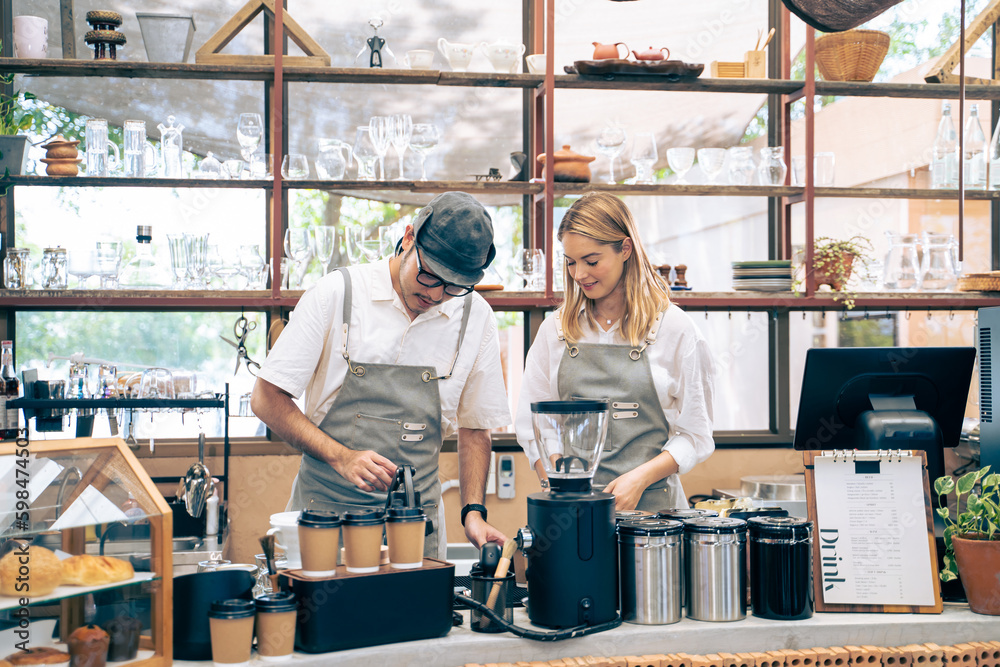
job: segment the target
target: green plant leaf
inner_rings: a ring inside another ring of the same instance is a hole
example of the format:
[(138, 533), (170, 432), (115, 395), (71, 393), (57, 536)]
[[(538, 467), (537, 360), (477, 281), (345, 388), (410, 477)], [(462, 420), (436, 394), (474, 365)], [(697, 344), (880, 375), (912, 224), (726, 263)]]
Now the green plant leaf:
[(946, 520), (950, 518), (950, 511), (948, 507), (937, 507), (936, 510), (937, 514)]
[(965, 494), (971, 492), (980, 477), (982, 471), (972, 471), (959, 478), (957, 482), (957, 491), (959, 495)]
[(950, 476), (942, 476), (935, 480), (934, 485), (935, 493), (940, 496), (945, 495), (953, 491), (955, 487), (954, 479)]
[(987, 475), (983, 478), (982, 483), (984, 490), (987, 488), (995, 489), (1000, 486), (1000, 474), (996, 473), (991, 474)]

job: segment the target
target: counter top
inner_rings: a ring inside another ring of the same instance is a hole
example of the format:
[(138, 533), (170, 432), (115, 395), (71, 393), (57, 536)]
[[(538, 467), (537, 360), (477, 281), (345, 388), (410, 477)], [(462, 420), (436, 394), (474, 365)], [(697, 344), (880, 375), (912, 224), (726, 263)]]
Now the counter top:
[[(446, 637), (319, 654), (296, 653), (291, 664), (297, 667), (336, 665), (340, 667), (369, 667), (373, 665), (392, 665), (396, 667), (459, 667), (465, 664), (528, 661), (592, 655), (605, 657), (682, 652), (692, 654), (754, 652), (788, 648), (792, 649), (852, 645), (896, 646), (928, 642), (947, 645), (970, 641), (985, 641), (1000, 638), (1000, 618), (971, 613), (966, 604), (946, 604), (943, 614), (887, 614), (819, 613), (810, 619), (798, 621), (775, 621), (749, 616), (744, 620), (730, 623), (703, 622), (686, 619), (671, 625), (636, 625), (625, 623), (615, 629), (583, 637), (554, 642), (546, 642), (523, 639), (509, 633), (491, 634), (477, 633), (469, 630), (469, 611), (462, 612), (463, 625), (453, 628)], [(514, 624), (530, 628), (526, 611), (519, 608), (514, 611)], [(211, 663), (174, 661), (175, 665), (208, 667)]]

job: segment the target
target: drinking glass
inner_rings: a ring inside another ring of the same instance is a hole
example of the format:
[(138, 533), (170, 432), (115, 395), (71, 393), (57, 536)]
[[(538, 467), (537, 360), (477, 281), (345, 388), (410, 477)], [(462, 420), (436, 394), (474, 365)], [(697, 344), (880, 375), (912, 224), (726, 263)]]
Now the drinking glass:
[(255, 244), (239, 245), (239, 264), (242, 275), (247, 279), (247, 289), (262, 289), (265, 287), (266, 263), (260, 252), (259, 246)]
[(696, 154), (695, 148), (690, 147), (676, 147), (667, 149), (667, 158), (668, 164), (671, 169), (678, 176), (674, 184), (686, 184), (684, 177), (693, 165)]
[(614, 169), (614, 162), (618, 155), (623, 151), (627, 139), (627, 135), (624, 129), (619, 126), (611, 125), (604, 128), (595, 141), (597, 151), (609, 158), (609, 177), (608, 184), (615, 184)]
[(381, 256), (386, 256), (394, 254), (397, 240), (398, 240), (395, 227), (394, 225), (385, 225), (378, 228), (378, 237), (380, 242), (381, 252)]
[(539, 249), (522, 249), (515, 258), (514, 272), (524, 280), (524, 290), (529, 291), (538, 291), (544, 288), (545, 264), (544, 250)]
[(100, 240), (96, 242), (97, 266), (97, 274), (100, 278), (100, 288), (105, 289), (118, 289), (118, 277), (122, 256), (122, 242), (113, 240)]
[(655, 136), (651, 133), (642, 132), (634, 135), (631, 153), (630, 162), (636, 167), (636, 174), (635, 183), (654, 184), (653, 167), (658, 157)]
[(288, 154), (284, 156), (281, 168), (281, 173), (284, 178), (291, 180), (300, 180), (308, 178), (309, 174), (309, 168), (308, 161), (305, 155), (299, 154)]
[(440, 140), (440, 130), (434, 123), (417, 123), (412, 126), (412, 131), (409, 143), (409, 147), (420, 156), (421, 175), (420, 180), (427, 181), (426, 168), (426, 158), (437, 146)]
[(187, 273), (187, 256), (184, 234), (167, 234), (172, 276), (173, 279), (172, 284), (173, 289), (182, 289)]
[[(108, 140), (108, 122), (104, 119), (91, 119), (86, 122), (85, 131), (87, 176), (93, 176), (108, 177), (110, 170), (116, 169), (120, 161), (118, 146)], [(113, 154), (113, 159), (109, 160), (108, 152), (109, 148)]]
[(726, 150), (722, 148), (702, 148), (697, 151), (697, 159), (702, 171), (707, 176), (710, 183), (714, 183), (721, 172), (724, 165), (726, 154)]
[(734, 185), (751, 185), (753, 182), (753, 177), (755, 169), (753, 158), (752, 147), (740, 146), (738, 147), (732, 147), (728, 149), (729, 165), (729, 182)]
[(123, 126), (123, 166), (124, 176), (141, 178), (155, 171), (157, 160), (156, 150), (151, 143), (147, 141), (145, 120), (125, 120)]
[(249, 163), (251, 173), (253, 173), (254, 154), (262, 142), (263, 136), (263, 123), (260, 114), (256, 113), (241, 113), (238, 120), (237, 129), (237, 138), (240, 145), (242, 155), (245, 161)]
[(299, 274), (295, 283), (296, 287), (301, 287), (304, 276), (304, 270), (312, 254), (312, 236), (308, 228), (287, 228), (284, 238), (284, 247), (285, 255), (290, 259), (298, 269)]
[(244, 161), (237, 159), (231, 159), (223, 161), (223, 170), (229, 179), (237, 180), (241, 179), (244, 171)]
[(364, 236), (364, 229), (359, 225), (350, 225), (345, 228), (345, 248), (349, 261), (353, 264), (365, 263), (366, 257), (362, 249), (362, 243)]
[(385, 116), (371, 116), (369, 124), (370, 135), (378, 157), (379, 169), (380, 173), (379, 180), (385, 180), (384, 159), (390, 144), (390, 126), (389, 117)]
[[(368, 237), (361, 239), (361, 250), (368, 262), (371, 263), (375, 262), (382, 258), (383, 249), (381, 240), (377, 238)], [(362, 230), (362, 235), (364, 234), (364, 230)]]
[(374, 167), (376, 162), (379, 158), (378, 152), (372, 139), (370, 127), (358, 126), (356, 132), (356, 136), (353, 148), (353, 156), (358, 160), (358, 180), (376, 180)]
[(208, 264), (211, 275), (219, 278), (221, 290), (231, 290), (237, 288), (233, 278), (242, 275), (238, 257), (234, 256), (231, 250), (223, 248), (215, 244), (209, 245), (208, 256)]
[(157, 399), (175, 399), (175, 394), (172, 375), (171, 371), (165, 368), (149, 368), (142, 372), (140, 380), (138, 398)]
[(313, 252), (315, 256), (321, 265), (323, 274), (326, 273), (334, 251), (336, 239), (336, 228), (331, 226), (319, 226), (311, 229), (312, 236)]
[(77, 287), (80, 289), (85, 289), (87, 280), (92, 276), (97, 275), (97, 262), (96, 249), (79, 249), (69, 251), (67, 273), (77, 277), (78, 283)]
[(208, 245), (209, 234), (184, 234), (186, 265), (186, 279), (189, 287), (203, 289), (208, 286), (210, 277), (208, 266)]
[(792, 162), (791, 166), (792, 174), (792, 186), (804, 186), (806, 181), (806, 159), (804, 155), (792, 156)]
[(834, 185), (835, 165), (835, 154), (832, 152), (817, 152), (814, 156), (814, 178), (816, 187), (830, 187)]
[(396, 180), (405, 180), (404, 171), (404, 154), (409, 144), (412, 134), (413, 128), (413, 124), (411, 116), (407, 114), (399, 114), (389, 117), (390, 123), (390, 141), (397, 153), (399, 162), (399, 174)]

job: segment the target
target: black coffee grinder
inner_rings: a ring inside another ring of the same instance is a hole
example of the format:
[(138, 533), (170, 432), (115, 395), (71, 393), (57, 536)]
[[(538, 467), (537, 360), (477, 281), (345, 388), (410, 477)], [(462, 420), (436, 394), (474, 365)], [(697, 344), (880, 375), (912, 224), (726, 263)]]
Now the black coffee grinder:
[(592, 491), (592, 480), (607, 436), (608, 402), (593, 400), (540, 402), (531, 404), (534, 431), (550, 486), (548, 491), (529, 495), (527, 503), (527, 527), (520, 529), (517, 539), (527, 558), (528, 614), (532, 623), (543, 627), (562, 628), (600, 625), (616, 619), (616, 583), (614, 495)]

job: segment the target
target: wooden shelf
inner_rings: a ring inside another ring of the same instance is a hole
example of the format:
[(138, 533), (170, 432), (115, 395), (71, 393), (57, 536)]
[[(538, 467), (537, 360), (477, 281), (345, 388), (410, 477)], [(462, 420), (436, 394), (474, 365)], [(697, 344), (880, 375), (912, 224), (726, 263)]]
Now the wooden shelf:
[(125, 290), (0, 290), (0, 308), (10, 308), (44, 310), (55, 310), (69, 308), (76, 310), (127, 310), (131, 309), (150, 310), (174, 310), (197, 311), (255, 309), (278, 307), (294, 307), (302, 291), (284, 292), (275, 299), (269, 290), (239, 291)]
[[(959, 99), (959, 84), (915, 84), (893, 83), (845, 82), (817, 81), (815, 90), (816, 96), (886, 97), (920, 99)], [(966, 99), (1000, 99), (1000, 87), (991, 85), (966, 85), (965, 90)]]
[(237, 189), (259, 189), (273, 187), (273, 181), (269, 179), (237, 180), (223, 179), (175, 178), (162, 178), (150, 177), (140, 178), (109, 176), (111, 177), (98, 177), (81, 175), (74, 177), (56, 176), (20, 175), (0, 178), (0, 187), (7, 185), (53, 186), (64, 187), (141, 187), (186, 188)]
[(740, 93), (763, 94), (779, 94), (790, 95), (803, 89), (804, 82), (799, 80), (744, 79), (703, 77), (671, 81), (665, 77), (646, 75), (625, 75), (611, 74), (604, 76), (584, 76), (574, 74), (554, 76), (555, 88), (634, 90), (646, 90), (670, 92)]
[(432, 181), (392, 180), (388, 181), (344, 180), (340, 181), (309, 179), (303, 180), (282, 181), (283, 188), (292, 189), (354, 191), (406, 191), (418, 193), (435, 193), (459, 190), (473, 194), (507, 194), (530, 195), (542, 193), (545, 184), (516, 181)]
[(804, 188), (796, 186), (756, 186), (667, 184), (663, 183), (649, 184), (566, 183), (556, 182), (554, 188), (557, 196), (580, 194), (595, 191), (606, 191), (621, 195), (691, 196), (732, 196), (741, 197), (762, 196), (785, 197), (802, 196)]
[[(765, 292), (745, 291), (715, 292), (673, 291), (670, 297), (678, 306), (687, 310), (706, 310), (710, 311), (731, 310), (741, 311), (780, 310), (819, 310), (842, 311), (846, 308), (839, 294), (824, 292), (808, 297), (791, 292)], [(945, 310), (975, 310), (982, 307), (1000, 306), (1000, 293), (968, 292), (857, 292), (855, 296), (855, 306), (851, 313), (863, 313), (865, 309), (906, 311)]]
[(112, 60), (52, 59), (30, 59), (0, 58), (0, 73), (18, 73), (32, 76), (51, 77), (112, 77), (169, 79), (234, 80), (271, 81), (274, 77), (274, 68), (270, 66), (235, 66), (137, 62)]

